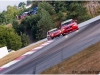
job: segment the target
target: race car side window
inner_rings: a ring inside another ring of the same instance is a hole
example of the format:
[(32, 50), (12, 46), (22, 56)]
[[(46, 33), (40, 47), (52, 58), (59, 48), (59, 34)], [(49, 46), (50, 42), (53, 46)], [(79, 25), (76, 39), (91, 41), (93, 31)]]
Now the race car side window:
[(68, 25), (74, 22), (74, 20), (72, 20), (63, 24), (62, 25), (62, 26), (67, 25)]

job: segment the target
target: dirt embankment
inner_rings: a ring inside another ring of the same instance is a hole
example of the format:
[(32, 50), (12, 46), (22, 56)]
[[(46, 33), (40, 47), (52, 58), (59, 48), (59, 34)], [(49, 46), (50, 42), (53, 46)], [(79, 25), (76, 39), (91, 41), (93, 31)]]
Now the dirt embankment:
[(87, 8), (89, 14), (93, 16), (93, 17), (98, 15), (97, 11), (98, 13), (98, 10), (99, 6), (100, 8), (100, 3), (97, 1), (89, 1), (83, 5)]

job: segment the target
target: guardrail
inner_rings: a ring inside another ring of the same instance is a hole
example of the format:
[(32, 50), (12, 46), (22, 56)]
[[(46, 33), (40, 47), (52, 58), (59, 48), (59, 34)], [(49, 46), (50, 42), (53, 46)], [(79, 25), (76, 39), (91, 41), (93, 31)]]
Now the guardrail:
[(79, 24), (78, 23), (79, 27), (81, 27), (87, 25), (91, 23), (100, 19), (100, 16), (97, 16), (93, 18), (86, 21)]
[[(44, 61), (44, 63), (42, 62), (43, 63), (39, 62), (41, 63), (36, 64), (32, 63), (29, 64), (34, 64), (34, 69), (33, 67), (29, 69), (25, 69), (27, 70), (31, 70), (30, 71), (26, 71), (25, 74), (34, 73), (39, 73), (48, 68), (61, 62), (62, 61), (64, 60), (60, 59), (57, 58), (62, 58), (62, 51), (57, 53), (58, 55), (57, 57), (56, 54), (45, 60), (46, 61), (48, 60), (48, 63), (52, 63), (55, 59), (56, 57), (58, 60), (57, 61), (50, 65), (49, 65), (45, 66), (46, 64), (45, 63)], [(100, 16), (98, 16), (96, 17), (86, 21), (79, 24), (79, 27), (82, 27), (96, 21), (100, 19)], [(46, 38), (36, 43), (29, 45), (31, 46), (38, 43), (46, 41), (47, 39)], [(40, 52), (35, 55), (37, 56), (42, 53), (46, 51), (40, 51)], [(2, 72), (4, 73), (8, 73), (12, 70), (9, 69), (9, 71)], [(43, 66), (43, 65), (41, 67), (41, 64), (43, 64), (45, 65)], [(52, 58), (53, 57), (55, 56), (55, 58)], [(59, 42), (58, 40), (57, 44)], [(19, 70), (21, 69), (16, 69)], [(54, 44), (53, 46), (55, 46)], [(25, 46), (24, 48), (26, 48)], [(27, 45), (27, 47), (28, 47), (28, 46)], [(34, 58), (34, 57), (33, 56), (33, 58)], [(1, 67), (0, 66), (0, 68), (1, 68)], [(42, 69), (41, 70), (41, 68), (42, 68)]]

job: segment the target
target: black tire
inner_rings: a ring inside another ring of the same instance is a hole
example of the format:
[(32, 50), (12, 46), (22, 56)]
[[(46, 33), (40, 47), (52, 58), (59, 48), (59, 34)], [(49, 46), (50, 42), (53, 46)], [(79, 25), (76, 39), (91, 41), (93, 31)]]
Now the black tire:
[(54, 37), (50, 38), (53, 39), (54, 39)]
[(65, 34), (61, 34), (64, 36), (65, 36)]

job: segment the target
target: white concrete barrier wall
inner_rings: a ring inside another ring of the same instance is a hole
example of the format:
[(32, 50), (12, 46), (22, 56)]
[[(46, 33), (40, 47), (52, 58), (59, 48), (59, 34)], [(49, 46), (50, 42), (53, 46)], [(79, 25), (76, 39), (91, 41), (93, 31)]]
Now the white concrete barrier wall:
[(2, 58), (8, 54), (9, 54), (6, 46), (1, 48), (0, 49), (0, 58)]
[(80, 29), (80, 27), (81, 27), (89, 24), (100, 19), (100, 16), (97, 16), (93, 18), (86, 21), (79, 24), (78, 23)]

